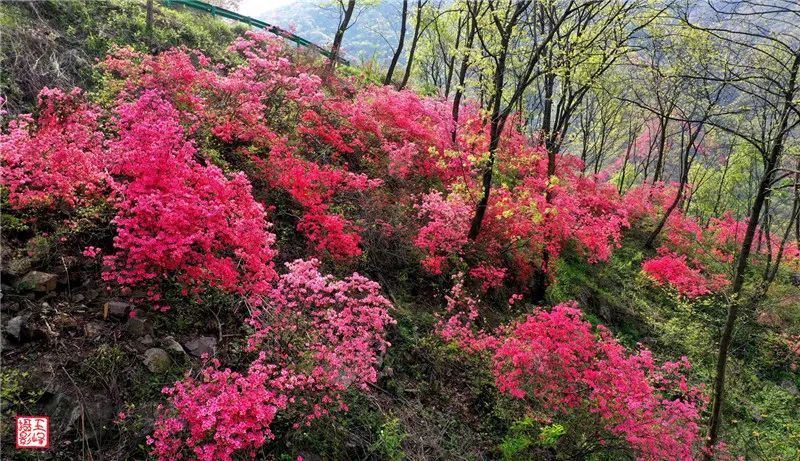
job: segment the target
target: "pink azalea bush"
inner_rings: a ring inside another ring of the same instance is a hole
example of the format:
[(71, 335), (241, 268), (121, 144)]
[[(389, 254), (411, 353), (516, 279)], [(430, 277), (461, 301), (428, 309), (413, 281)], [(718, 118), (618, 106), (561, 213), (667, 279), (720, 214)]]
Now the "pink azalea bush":
[(660, 256), (646, 260), (642, 264), (642, 269), (656, 284), (664, 286), (671, 286), (680, 294), (690, 299), (716, 292), (729, 284), (724, 275), (718, 274), (710, 278), (703, 275), (700, 270), (690, 267), (686, 255), (679, 255), (671, 252), (667, 252)]
[[(84, 256), (103, 259), (103, 279), (123, 293), (166, 311), (165, 293), (176, 290), (191, 300), (210, 288), (245, 298), (249, 310), (247, 347), (250, 364), (236, 372), (215, 361), (164, 390), (168, 400), (160, 409), (150, 444), (157, 459), (252, 459), (274, 436), (276, 421), (298, 428), (346, 407), (344, 396), (348, 390), (364, 390), (378, 380), (380, 362), (388, 347), (391, 303), (380, 293), (380, 285), (357, 273), (341, 278), (321, 273), (322, 262), (353, 266), (381, 252), (366, 246), (365, 229), (402, 238), (412, 261), (440, 280), (453, 279), (436, 330), (444, 339), (489, 359), (497, 389), (543, 421), (587, 414), (602, 434), (596, 444), (619, 443), (641, 460), (690, 459), (699, 440), (698, 420), (705, 401), (684, 376), (688, 360), (657, 364), (647, 350), (629, 354), (604, 327), (593, 329), (573, 303), (535, 311), (517, 322), (490, 330), (480, 295), (489, 294), (518, 304), (535, 276), (553, 277), (559, 256), (571, 249), (591, 264), (609, 260), (629, 226), (654, 223), (675, 196), (674, 187), (662, 184), (638, 186), (623, 196), (600, 175), (585, 175), (582, 162), (571, 154), (555, 155), (555, 172), (550, 171), (545, 147), (518, 129), (520, 120), (511, 116), (496, 154), (495, 176), (481, 232), (472, 241), (467, 236), (481, 191), (489, 140), (486, 116), (468, 102), (454, 124), (448, 101), (329, 75), (322, 79), (315, 65), (296, 61), (279, 41), (251, 31), (230, 46), (237, 58), (226, 64), (213, 63), (201, 53), (176, 48), (153, 56), (121, 49), (101, 65), (110, 83), (103, 107), (87, 103), (80, 91), (43, 90), (37, 116), (20, 116), (0, 136), (3, 182), (12, 208), (78, 209), (101, 202), (113, 211), (113, 243), (103, 248), (82, 245)], [(721, 291), (729, 283), (726, 270), (743, 238), (743, 225), (729, 214), (704, 225), (676, 209), (665, 225), (657, 255), (643, 262), (642, 271), (659, 286), (668, 286), (689, 299)], [(281, 277), (274, 267), (278, 243), (278, 228), (285, 259), (310, 255), (287, 264)], [(796, 244), (786, 246), (787, 259), (796, 266), (800, 258)], [(653, 139), (640, 137), (636, 145), (643, 149)]]
[[(379, 293), (380, 285), (356, 273), (342, 280), (319, 273), (319, 260), (311, 259), (287, 263), (288, 272), (280, 277), (264, 308), (254, 311), (248, 322), (255, 330), (248, 343), (249, 351), (265, 350), (268, 361), (286, 366), (309, 367), (303, 371), (309, 374), (321, 385), (325, 385), (336, 392), (352, 386), (362, 388), (377, 380), (376, 361), (389, 345), (385, 338), (386, 327), (394, 323), (388, 313), (391, 303)], [(287, 362), (287, 358), (307, 357), (309, 364)]]
[(274, 437), (270, 425), (279, 416), (297, 428), (337, 409), (348, 409), (341, 394), (348, 389), (366, 389), (368, 385), (377, 381), (377, 367), (379, 359), (389, 345), (385, 329), (394, 322), (389, 315), (390, 302), (380, 295), (378, 284), (356, 273), (342, 280), (319, 273), (319, 260), (307, 260), (300, 260), (287, 264), (288, 272), (281, 277), (262, 306), (253, 311), (248, 323), (254, 330), (248, 341), (247, 350), (257, 356), (245, 374), (221, 369), (218, 361), (204, 370), (199, 379), (189, 376), (163, 391), (169, 396), (169, 405), (161, 407), (153, 436), (149, 439), (153, 454), (160, 460), (182, 459), (189, 454), (200, 460), (230, 460), (239, 455), (254, 459), (258, 449)]
[(122, 198), (114, 203), (118, 213), (113, 221), (118, 231), (113, 243), (116, 252), (105, 257), (106, 270), (102, 277), (127, 289), (143, 287), (149, 291), (151, 300), (160, 301), (159, 283), (173, 278), (186, 290), (198, 291), (206, 285), (242, 295), (262, 295), (267, 293), (270, 281), (277, 277), (273, 265), (275, 236), (269, 232), (263, 206), (253, 199), (249, 182), (241, 172), (228, 179), (218, 167), (199, 164), (195, 159), (197, 152), (193, 144), (186, 140), (175, 109), (154, 91), (146, 91), (139, 99), (118, 107), (116, 125), (119, 137), (110, 142), (110, 152), (113, 159), (112, 171), (118, 179), (117, 188)]
[[(638, 460), (693, 459), (694, 448), (700, 439), (700, 414), (705, 402), (699, 389), (689, 386), (680, 371), (690, 367), (687, 359), (656, 365), (647, 349), (631, 355), (601, 326), (595, 336), (589, 323), (581, 319), (581, 311), (574, 303), (555, 306), (551, 311), (538, 310), (507, 329), (493, 353), (493, 366), (498, 390), (522, 401), (533, 411), (543, 412), (549, 419), (580, 410), (594, 416), (605, 430), (625, 441)], [(596, 440), (601, 445), (610, 441)]]
[(8, 188), (9, 203), (13, 208), (38, 207), (50, 208), (63, 207), (68, 209), (83, 205), (108, 193), (104, 186), (109, 179), (104, 169), (103, 145), (104, 137), (99, 128), (100, 109), (86, 102), (81, 90), (76, 88), (68, 93), (55, 89), (44, 88), (39, 95), (37, 116), (23, 115), (10, 122), (8, 132), (0, 134), (0, 173), (3, 179), (3, 186)]
[(603, 446), (621, 443), (640, 460), (682, 459), (691, 461), (700, 442), (700, 415), (707, 401), (702, 389), (688, 385), (684, 372), (691, 368), (687, 358), (657, 365), (649, 351), (645, 349), (631, 355), (612, 336), (606, 328), (598, 325), (597, 332), (584, 320), (576, 303), (559, 304), (550, 310), (538, 309), (518, 322), (498, 328), (495, 333), (488, 333), (480, 318), (480, 299), (465, 291), (462, 277), (457, 277), (447, 300), (446, 317), (439, 322), (438, 330), (443, 339), (453, 342), (470, 353), (487, 353), (491, 359), (496, 384), (499, 391), (522, 403), (527, 413), (542, 421), (551, 422), (570, 415), (583, 419), (588, 415), (597, 420), (589, 425), (601, 428), (607, 434), (594, 441), (594, 450), (602, 450)]
[(425, 252), (426, 255), (421, 264), (431, 273), (440, 274), (448, 256), (461, 254), (462, 248), (467, 242), (467, 234), (472, 208), (457, 196), (447, 201), (438, 191), (423, 195), (422, 202), (418, 207), (418, 217), (428, 220), (426, 224), (420, 228), (418, 233), (414, 240), (414, 244)]
[(251, 459), (255, 457), (256, 450), (275, 436), (269, 429), (278, 412), (284, 410), (291, 402), (286, 392), (291, 389), (292, 382), (272, 367), (254, 363), (245, 374), (219, 369), (219, 362), (215, 361), (213, 366), (203, 370), (198, 378), (189, 377), (164, 390), (170, 400), (170, 408), (159, 406), (159, 416), (153, 435), (147, 440), (153, 447), (153, 454), (160, 460), (196, 459), (202, 461), (230, 461), (236, 453), (246, 453)]

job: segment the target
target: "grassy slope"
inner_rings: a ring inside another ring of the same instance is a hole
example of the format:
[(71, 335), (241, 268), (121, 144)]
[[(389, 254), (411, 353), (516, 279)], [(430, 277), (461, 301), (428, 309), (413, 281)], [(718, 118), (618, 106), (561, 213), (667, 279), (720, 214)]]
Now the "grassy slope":
[(96, 60), (102, 58), (115, 46), (129, 46), (141, 51), (155, 51), (177, 46), (201, 49), (214, 58), (223, 58), (225, 49), (238, 32), (245, 30), (243, 26), (233, 26), (205, 15), (185, 10), (170, 9), (156, 5), (154, 16), (154, 28), (152, 40), (146, 35), (146, 11), (143, 2), (130, 0), (19, 2), (0, 2), (0, 66), (4, 70), (0, 75), (0, 94), (7, 99), (6, 110), (13, 114), (32, 110), (38, 90), (45, 86), (68, 88), (76, 86), (89, 90), (94, 89), (97, 82), (97, 74), (93, 67)]

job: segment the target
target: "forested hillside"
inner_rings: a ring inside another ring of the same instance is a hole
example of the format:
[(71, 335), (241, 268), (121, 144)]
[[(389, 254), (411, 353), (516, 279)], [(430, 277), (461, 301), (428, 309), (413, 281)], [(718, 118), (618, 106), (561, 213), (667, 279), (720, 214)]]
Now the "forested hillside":
[[(507, 0), (375, 2), (342, 1), (324, 4), (340, 13), (332, 31), (332, 55), (347, 51), (353, 19), (370, 11), (398, 29), (390, 59), (349, 66), (273, 34), (247, 29), (183, 7), (143, 1), (2, 3), (0, 160), (2, 223), (0, 433), (1, 459), (396, 460), (796, 460), (800, 455), (800, 70), (800, 10), (791, 2), (663, 2), (603, 0)], [(49, 416), (49, 445), (14, 420), (18, 416)]]

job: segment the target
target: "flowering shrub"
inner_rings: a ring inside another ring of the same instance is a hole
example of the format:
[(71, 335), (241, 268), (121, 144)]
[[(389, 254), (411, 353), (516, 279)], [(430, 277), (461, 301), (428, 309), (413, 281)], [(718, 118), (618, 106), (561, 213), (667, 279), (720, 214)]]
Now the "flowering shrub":
[[(553, 416), (581, 409), (595, 416), (604, 429), (625, 441), (639, 460), (677, 459), (692, 460), (694, 446), (699, 440), (699, 423), (703, 400), (699, 390), (688, 385), (679, 370), (690, 367), (686, 359), (657, 366), (649, 352), (645, 350), (630, 356), (605, 328), (599, 326), (599, 338), (592, 333), (590, 324), (581, 319), (581, 314), (575, 304), (563, 304), (554, 307), (550, 312), (539, 310), (509, 328), (494, 353), (494, 372), (499, 390), (527, 403), (531, 408)], [(609, 441), (597, 440), (600, 445)]]
[(485, 293), (488, 289), (501, 286), (506, 274), (506, 269), (484, 265), (479, 265), (469, 271), (469, 275), (480, 282), (480, 291)]
[[(426, 255), (421, 264), (431, 273), (440, 273), (448, 268), (444, 264), (448, 259), (481, 260), (498, 270), (505, 269), (523, 281), (535, 272), (550, 273), (554, 262), (565, 247), (570, 243), (591, 262), (605, 261), (620, 243), (622, 230), (629, 227), (628, 211), (613, 187), (580, 174), (581, 161), (570, 155), (558, 156), (556, 176), (547, 177), (547, 152), (510, 127), (498, 153), (498, 167), (503, 180), (492, 189), (482, 230), (475, 243), (467, 248), (466, 234), (475, 211), (476, 196), (480, 188), (479, 168), (464, 168), (464, 174), (453, 178), (446, 199), (436, 190), (423, 196), (419, 217), (428, 220), (419, 230), (415, 243)], [(470, 135), (471, 143), (461, 140), (468, 160), (478, 166), (484, 159), (479, 153), (485, 141), (485, 125), (469, 123), (464, 127), (479, 131), (471, 133), (462, 128), (462, 136)], [(469, 275), (481, 275), (480, 271)]]
[[(236, 153), (249, 163), (252, 183), (266, 182), (273, 188), (286, 191), (300, 207), (302, 215), (297, 228), (305, 236), (318, 255), (341, 260), (361, 255), (359, 227), (341, 213), (332, 211), (336, 196), (350, 192), (361, 192), (379, 186), (382, 181), (351, 172), (340, 154), (354, 152), (353, 146), (362, 145), (344, 118), (351, 112), (352, 102), (335, 95), (328, 97), (322, 90), (322, 79), (288, 58), (288, 50), (279, 39), (262, 32), (249, 32), (231, 45), (230, 51), (241, 56), (241, 61), (235, 66), (214, 65), (200, 53), (176, 49), (152, 57), (123, 49), (102, 64), (109, 76), (121, 81), (118, 98), (129, 98), (142, 90), (157, 91), (176, 108), (178, 118), (190, 134), (202, 139), (215, 138), (225, 144), (236, 146), (248, 145), (254, 148), (236, 148)], [(330, 161), (320, 161), (320, 155), (327, 157)], [(298, 120), (288, 125), (286, 120)]]
[[(264, 350), (267, 361), (281, 365), (295, 367), (313, 377), (318, 386), (327, 386), (334, 394), (350, 386), (363, 388), (378, 378), (375, 367), (378, 357), (389, 345), (385, 338), (385, 328), (393, 322), (387, 311), (391, 306), (388, 300), (379, 294), (380, 285), (356, 273), (342, 280), (336, 280), (332, 276), (319, 274), (319, 260), (298, 260), (287, 264), (289, 272), (281, 276), (276, 287), (271, 291), (268, 304), (262, 309), (255, 311), (249, 321), (255, 330), (248, 343), (251, 351)], [(311, 360), (306, 365), (301, 359)]]
[(285, 378), (272, 366), (265, 366), (255, 362), (245, 375), (227, 369), (219, 370), (219, 361), (214, 361), (215, 367), (204, 368), (199, 379), (188, 376), (163, 392), (169, 396), (170, 408), (159, 406), (159, 417), (152, 437), (148, 437), (148, 443), (154, 446), (152, 452), (159, 460), (173, 460), (190, 458), (208, 461), (230, 461), (237, 452), (247, 453), (251, 459), (255, 457), (255, 450), (274, 437), (270, 427), (278, 412), (285, 409), (291, 400), (286, 393), (291, 387), (291, 380)]
[(423, 178), (435, 178), (446, 181), (455, 173), (446, 162), (446, 152), (452, 148), (450, 140), (453, 123), (449, 105), (444, 101), (433, 98), (423, 98), (410, 91), (397, 91), (389, 86), (366, 88), (360, 92), (349, 111), (348, 118), (365, 142), (371, 137), (375, 138), (374, 145), (379, 148), (379, 155), (373, 155), (371, 160), (384, 168), (388, 176), (396, 179), (405, 180), (413, 178), (418, 182)]
[(496, 342), (496, 338), (488, 333), (477, 324), (480, 316), (479, 305), (479, 299), (470, 295), (464, 287), (464, 279), (463, 274), (459, 273), (453, 276), (454, 283), (449, 294), (445, 296), (447, 317), (440, 319), (437, 326), (439, 335), (445, 340), (454, 342), (466, 350), (474, 352), (485, 350), (494, 346)]
[(10, 205), (15, 208), (34, 207), (58, 207), (75, 208), (93, 199), (102, 197), (107, 191), (104, 187), (108, 179), (103, 167), (103, 135), (99, 128), (100, 110), (84, 101), (82, 92), (77, 87), (68, 93), (55, 89), (44, 88), (39, 95), (38, 103), (39, 113), (35, 119), (30, 115), (23, 115), (9, 123), (9, 132), (0, 135), (0, 172), (3, 178), (3, 185), (8, 188)]
[(784, 252), (787, 263), (788, 268), (796, 272), (800, 272), (800, 242), (791, 242), (787, 244)]
[(138, 100), (119, 106), (117, 122), (119, 137), (111, 142), (111, 156), (115, 161), (112, 172), (121, 179), (117, 187), (123, 198), (115, 203), (118, 213), (113, 222), (118, 229), (114, 241), (115, 253), (103, 258), (107, 269), (103, 275), (106, 280), (115, 282), (126, 288), (143, 286), (149, 290), (151, 300), (159, 302), (160, 294), (156, 289), (160, 282), (173, 277), (186, 289), (199, 290), (205, 284), (235, 293), (254, 295), (266, 294), (271, 280), (276, 277), (272, 260), (276, 253), (273, 247), (275, 237), (268, 230), (263, 207), (252, 198), (249, 181), (240, 173), (229, 179), (216, 167), (200, 165), (194, 158), (196, 151), (192, 143), (186, 141), (175, 110), (155, 92), (147, 91)]
[(667, 207), (674, 199), (676, 192), (675, 187), (659, 182), (654, 184), (648, 183), (644, 183), (630, 189), (626, 192), (622, 198), (623, 205), (626, 209), (630, 219), (638, 221), (647, 218), (654, 218), (659, 210)]
[(220, 369), (217, 361), (203, 371), (199, 380), (189, 376), (163, 391), (169, 396), (169, 405), (160, 408), (155, 430), (149, 442), (153, 447), (152, 453), (160, 460), (182, 459), (188, 452), (201, 460), (231, 460), (236, 453), (254, 459), (257, 450), (273, 437), (270, 426), (279, 414), (298, 428), (330, 412), (333, 407), (347, 409), (340, 393), (351, 387), (363, 389), (377, 380), (376, 366), (380, 356), (390, 344), (385, 340), (386, 329), (393, 321), (387, 311), (392, 305), (379, 294), (379, 285), (355, 273), (342, 281), (319, 273), (319, 260), (299, 261), (287, 264), (288, 272), (282, 276), (262, 307), (255, 311), (248, 322), (255, 330), (248, 342), (248, 351), (258, 354), (245, 374)]
[[(294, 260), (280, 278), (274, 268), (276, 238), (264, 212), (269, 209), (290, 255), (307, 252), (328, 262), (354, 264), (387, 255), (369, 244), (391, 234), (407, 254), (396, 258), (403, 270), (417, 254), (407, 250), (409, 241), (422, 253), (421, 266), (431, 274), (451, 275), (453, 282), (436, 329), (445, 340), (490, 358), (497, 388), (543, 420), (588, 415), (598, 430), (597, 443), (621, 443), (640, 459), (689, 459), (698, 440), (698, 415), (705, 402), (682, 375), (687, 360), (657, 365), (647, 350), (631, 355), (604, 328), (592, 329), (572, 303), (534, 312), (521, 321), (490, 330), (479, 294), (507, 297), (515, 282), (528, 288), (536, 275), (552, 276), (559, 256), (569, 247), (591, 263), (608, 260), (631, 224), (653, 224), (676, 195), (675, 187), (660, 183), (632, 188), (624, 197), (600, 175), (584, 175), (581, 161), (569, 154), (557, 154), (555, 172), (549, 170), (547, 149), (518, 130), (521, 121), (512, 115), (497, 149), (493, 183), (482, 229), (473, 242), (467, 238), (489, 156), (487, 117), (471, 103), (462, 108), (454, 142), (449, 102), (387, 87), (359, 87), (354, 79), (316, 75), (314, 65), (293, 60), (280, 41), (252, 31), (231, 46), (236, 59), (217, 65), (200, 53), (176, 48), (153, 56), (122, 49), (103, 63), (108, 79), (102, 107), (86, 103), (79, 91), (43, 90), (38, 116), (19, 116), (0, 138), (3, 181), (12, 208), (41, 207), (73, 210), (104, 199), (115, 210), (113, 247), (84, 246), (83, 255), (104, 260), (103, 278), (132, 296), (144, 293), (155, 306), (164, 308), (163, 289), (177, 285), (184, 297), (195, 297), (208, 286), (247, 298), (251, 314), (245, 324), (252, 329), (245, 352), (253, 359), (245, 370), (230, 371), (217, 362), (165, 389), (169, 403), (161, 408), (151, 442), (154, 455), (162, 460), (192, 457), (205, 460), (251, 458), (272, 438), (276, 420), (297, 428), (345, 407), (344, 392), (375, 384), (392, 319), (378, 284), (356, 273), (341, 280), (320, 272), (320, 259)], [(657, 285), (670, 286), (687, 299), (710, 294), (728, 285), (724, 264), (732, 264), (745, 227), (728, 213), (706, 227), (677, 208), (666, 223), (657, 256), (642, 263), (642, 269)], [(653, 123), (636, 142), (633, 161), (656, 139)], [(784, 249), (791, 268), (800, 264), (796, 242)], [(755, 244), (763, 256), (764, 232), (759, 230)], [(523, 296), (515, 291), (507, 304), (517, 304)]]
[(690, 267), (685, 256), (670, 252), (666, 252), (660, 256), (644, 261), (641, 269), (659, 285), (669, 285), (675, 288), (679, 294), (691, 299), (696, 297), (713, 293), (727, 286), (730, 282), (721, 274), (716, 274), (710, 277), (704, 276), (700, 270)]
[(305, 234), (309, 241), (314, 244), (317, 254), (327, 254), (337, 261), (361, 255), (359, 228), (341, 215), (330, 213), (328, 204), (336, 194), (347, 192), (361, 192), (381, 186), (381, 180), (370, 180), (366, 175), (350, 173), (344, 170), (323, 166), (288, 154), (284, 156), (272, 155), (270, 166), (277, 169), (277, 174), (273, 181), (274, 185), (286, 191), (304, 208), (305, 212), (297, 225), (297, 229)]
[(467, 232), (472, 211), (472, 208), (456, 195), (446, 200), (441, 193), (433, 192), (423, 196), (422, 204), (418, 206), (418, 217), (428, 219), (427, 224), (420, 228), (419, 232), (414, 240), (414, 244), (425, 252), (426, 256), (421, 263), (430, 273), (440, 274), (448, 256), (461, 254), (462, 248), (467, 242)]
[(532, 413), (544, 421), (551, 421), (561, 415), (588, 414), (598, 419), (591, 427), (605, 431), (604, 438), (595, 441), (594, 449), (601, 450), (603, 446), (621, 442), (641, 460), (679, 459), (691, 460), (700, 438), (699, 420), (706, 399), (699, 388), (689, 386), (681, 371), (691, 367), (687, 359), (656, 365), (649, 351), (644, 349), (636, 354), (630, 354), (600, 325), (596, 335), (589, 323), (583, 320), (575, 303), (560, 304), (548, 311), (538, 309), (519, 322), (498, 328), (493, 335), (480, 326), (480, 300), (465, 291), (462, 276), (458, 275), (450, 294), (446, 296), (448, 317), (439, 321), (438, 330), (443, 339), (454, 342), (469, 352), (486, 352), (491, 356), (496, 384), (499, 390), (524, 403), (528, 414)]

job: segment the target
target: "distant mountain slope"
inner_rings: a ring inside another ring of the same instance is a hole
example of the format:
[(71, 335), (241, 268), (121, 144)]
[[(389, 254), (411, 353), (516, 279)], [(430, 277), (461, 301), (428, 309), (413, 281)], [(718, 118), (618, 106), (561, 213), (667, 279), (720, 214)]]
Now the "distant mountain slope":
[[(380, 62), (388, 62), (397, 44), (400, 19), (400, 3), (396, 1), (385, 1), (375, 6), (367, 7), (360, 10), (358, 6), (354, 18), (355, 22), (345, 35), (343, 50), (348, 58), (362, 61), (374, 58)], [(292, 29), (299, 35), (324, 47), (330, 47), (338, 25), (339, 17), (336, 5), (318, 6), (319, 2), (313, 2), (306, 0), (298, 0), (288, 5), (260, 13), (257, 17), (280, 27)]]

